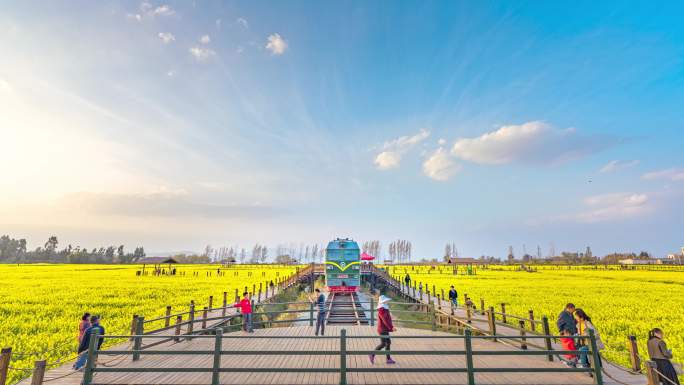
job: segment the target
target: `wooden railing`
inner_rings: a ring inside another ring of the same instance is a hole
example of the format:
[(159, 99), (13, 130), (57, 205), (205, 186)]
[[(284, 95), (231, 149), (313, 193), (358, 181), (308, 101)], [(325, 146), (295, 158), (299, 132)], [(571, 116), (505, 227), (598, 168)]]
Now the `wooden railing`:
[[(347, 374), (364, 372), (377, 373), (391, 372), (440, 373), (467, 373), (468, 385), (476, 385), (475, 373), (546, 373), (550, 372), (567, 373), (592, 373), (596, 385), (603, 385), (603, 380), (600, 360), (593, 331), (589, 330), (589, 335), (580, 337), (588, 341), (590, 348), (587, 352), (592, 368), (548, 367), (532, 368), (510, 367), (475, 367), (474, 356), (522, 356), (572, 354), (578, 354), (578, 351), (555, 350), (475, 350), (472, 345), (473, 339), (490, 339), (499, 338), (516, 339), (520, 336), (474, 336), (468, 328), (463, 335), (431, 336), (393, 336), (392, 339), (462, 339), (464, 343), (464, 350), (399, 350), (383, 351), (382, 354), (401, 355), (431, 355), (442, 356), (446, 355), (465, 356), (466, 367), (427, 368), (423, 367), (372, 367), (368, 368), (348, 367), (347, 360), (349, 356), (375, 354), (375, 350), (347, 350), (347, 342), (351, 339), (377, 339), (377, 335), (359, 336), (347, 336), (346, 329), (342, 329), (340, 336), (262, 336), (224, 335), (222, 328), (216, 328), (213, 335), (191, 335), (187, 339), (214, 339), (214, 350), (113, 350), (97, 351), (97, 343), (102, 338), (125, 338), (129, 336), (99, 336), (96, 329), (91, 336), (87, 362), (83, 377), (83, 385), (92, 385), (94, 374), (111, 372), (148, 373), (182, 373), (186, 372), (199, 373), (212, 373), (212, 385), (218, 385), (220, 373), (232, 372), (269, 373), (313, 373), (339, 373), (339, 384), (347, 385)], [(322, 355), (339, 357), (339, 365), (333, 368), (327, 367), (288, 368), (222, 367), (220, 358), (225, 355), (248, 355), (261, 356), (268, 355), (301, 356)], [(213, 367), (188, 368), (168, 367), (98, 367), (96, 364), (98, 355), (131, 355), (133, 360), (139, 359), (141, 355), (213, 355)], [(222, 343), (224, 339), (256, 339), (254, 338), (281, 339), (339, 339), (338, 350), (293, 351), (289, 350), (223, 350)], [(154, 339), (162, 337), (151, 335), (134, 335), (134, 339)], [(561, 336), (529, 336), (526, 338), (555, 338)]]

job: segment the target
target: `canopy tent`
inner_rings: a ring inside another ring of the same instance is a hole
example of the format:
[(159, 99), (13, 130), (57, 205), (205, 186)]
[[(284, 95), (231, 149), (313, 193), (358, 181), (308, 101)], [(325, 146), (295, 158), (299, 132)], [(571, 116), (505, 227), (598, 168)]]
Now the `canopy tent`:
[(371, 261), (375, 259), (374, 257), (364, 252), (363, 254), (362, 252), (360, 259), (364, 261)]

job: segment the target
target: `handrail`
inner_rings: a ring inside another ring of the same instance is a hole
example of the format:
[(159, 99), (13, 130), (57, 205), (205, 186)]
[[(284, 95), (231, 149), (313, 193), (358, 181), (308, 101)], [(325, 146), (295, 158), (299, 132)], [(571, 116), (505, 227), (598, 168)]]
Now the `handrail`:
[[(220, 329), (216, 329), (216, 335), (190, 335), (187, 339), (215, 339), (215, 346), (214, 350), (141, 350), (143, 349), (98, 351), (96, 342), (103, 338), (113, 338), (118, 336), (99, 336), (96, 329), (91, 336), (89, 355), (83, 378), (83, 385), (91, 385), (95, 372), (166, 373), (190, 373), (213, 372), (212, 385), (219, 385), (219, 373), (236, 372), (269, 373), (273, 372), (292, 373), (340, 373), (340, 384), (347, 385), (347, 373), (373, 372), (434, 373), (448, 373), (459, 372), (468, 374), (468, 385), (475, 385), (475, 373), (593, 373), (596, 385), (602, 385), (601, 366), (594, 333), (590, 330), (588, 336), (579, 336), (590, 340), (590, 348), (587, 353), (592, 359), (592, 368), (545, 367), (541, 368), (516, 368), (475, 367), (473, 356), (528, 356), (566, 354), (580, 354), (576, 351), (547, 349), (543, 350), (475, 350), (472, 346), (472, 339), (495, 338), (522, 338), (522, 336), (507, 336), (503, 335), (485, 336), (474, 336), (468, 328), (463, 335), (430, 335), (392, 336), (393, 339), (463, 339), (465, 349), (441, 350), (399, 350), (383, 351), (382, 354), (406, 355), (456, 355), (465, 356), (467, 364), (465, 368), (454, 367), (434, 368), (418, 367), (414, 368), (398, 367), (371, 368), (347, 367), (347, 356), (375, 354), (376, 350), (346, 350), (347, 339), (376, 339), (378, 335), (347, 336), (346, 329), (342, 329), (339, 336), (295, 336), (223, 335)], [(221, 367), (220, 362), (223, 355), (244, 355), (317, 356), (324, 355), (341, 357), (339, 367), (327, 368), (316, 367), (298, 368), (285, 368)], [(214, 367), (189, 368), (123, 367), (96, 367), (97, 355), (131, 355), (135, 361), (142, 355), (214, 355)], [(311, 351), (307, 350), (226, 350), (221, 348), (223, 339), (259, 339), (339, 339), (339, 349)], [(164, 336), (134, 335), (134, 339), (157, 338)], [(555, 336), (545, 335), (543, 336), (529, 336), (526, 338), (550, 338)]]

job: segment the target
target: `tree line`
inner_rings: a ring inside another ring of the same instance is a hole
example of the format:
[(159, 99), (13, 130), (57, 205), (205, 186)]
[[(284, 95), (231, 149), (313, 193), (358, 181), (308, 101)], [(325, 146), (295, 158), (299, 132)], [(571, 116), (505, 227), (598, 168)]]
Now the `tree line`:
[(145, 257), (145, 252), (143, 247), (136, 247), (133, 252), (126, 252), (124, 245), (102, 247), (90, 249), (83, 247), (69, 244), (60, 249), (57, 236), (50, 236), (43, 246), (38, 247), (33, 250), (28, 250), (26, 239), (15, 239), (7, 235), (0, 236), (0, 263), (37, 263), (41, 262), (50, 263), (81, 263), (85, 264), (90, 263), (98, 264), (111, 263), (133, 263)]

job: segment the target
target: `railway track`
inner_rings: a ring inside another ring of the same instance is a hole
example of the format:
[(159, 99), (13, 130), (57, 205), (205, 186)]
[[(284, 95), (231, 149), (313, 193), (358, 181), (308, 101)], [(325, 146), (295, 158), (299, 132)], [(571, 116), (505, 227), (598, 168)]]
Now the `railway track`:
[(358, 296), (355, 292), (349, 293), (338, 293), (332, 292), (328, 298), (326, 305), (328, 310), (327, 313), (326, 325), (333, 325), (347, 324), (360, 325), (365, 325), (369, 323), (369, 321), (363, 308), (360, 303)]

